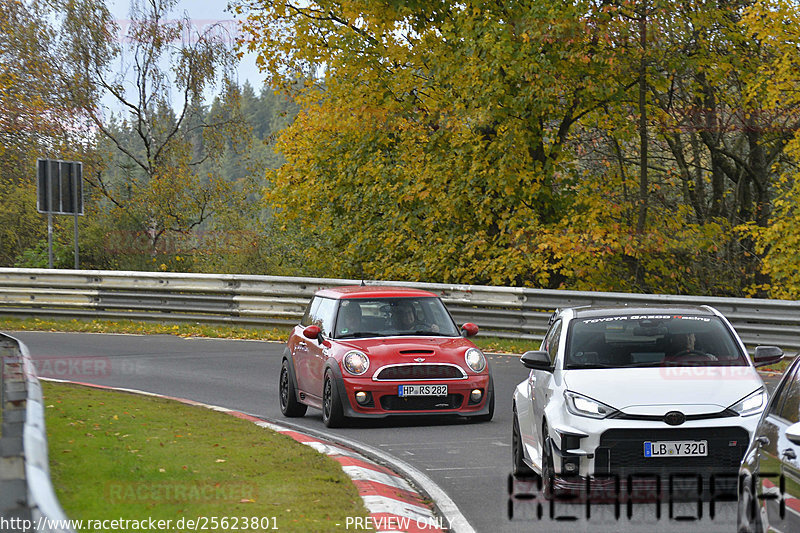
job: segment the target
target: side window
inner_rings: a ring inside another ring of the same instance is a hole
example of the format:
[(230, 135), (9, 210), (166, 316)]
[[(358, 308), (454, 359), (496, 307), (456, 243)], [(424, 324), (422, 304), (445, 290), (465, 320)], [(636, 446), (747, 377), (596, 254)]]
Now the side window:
[(769, 407), (769, 414), (784, 418), (782, 412), (787, 400), (790, 396), (792, 392), (792, 389), (797, 387), (798, 381), (797, 368), (795, 368), (792, 373), (774, 392), (771, 396)]
[(312, 323), (320, 327), (324, 336), (332, 336), (337, 300), (326, 298), (318, 298), (319, 302), (315, 309), (312, 307)]
[(797, 374), (792, 378), (794, 378), (787, 386), (785, 390), (785, 398), (782, 405), (779, 416), (792, 424), (797, 423), (800, 419), (800, 382), (797, 378)]
[(557, 355), (560, 343), (560, 338), (562, 322), (559, 320), (553, 324), (546, 335), (541, 348), (542, 350), (547, 351), (550, 357), (551, 363), (555, 364), (556, 355)]
[(314, 313), (319, 306), (320, 298), (314, 297), (309, 303), (301, 320), (300, 325), (306, 327), (313, 323), (313, 318)]

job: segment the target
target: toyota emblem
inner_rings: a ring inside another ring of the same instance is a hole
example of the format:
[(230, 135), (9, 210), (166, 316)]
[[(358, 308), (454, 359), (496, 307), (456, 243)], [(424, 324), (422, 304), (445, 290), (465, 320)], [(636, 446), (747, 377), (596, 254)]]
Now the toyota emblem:
[(675, 426), (680, 425), (684, 423), (686, 419), (685, 415), (681, 412), (677, 411), (671, 411), (666, 413), (664, 417), (664, 421), (669, 425)]

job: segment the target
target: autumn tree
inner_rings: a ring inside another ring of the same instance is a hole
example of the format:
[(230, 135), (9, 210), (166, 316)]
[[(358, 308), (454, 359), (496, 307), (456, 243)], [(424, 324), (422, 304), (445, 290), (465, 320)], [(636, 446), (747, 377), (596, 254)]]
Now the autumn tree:
[[(309, 254), (308, 264), (316, 273), (335, 272), (343, 275), (558, 286), (563, 280), (558, 268), (563, 258), (556, 246), (541, 246), (575, 196), (569, 138), (578, 121), (631, 88), (616, 70), (612, 36), (628, 30), (613, 13), (591, 2), (563, 3), (522, 2), (511, 4), (420, 2), (411, 5), (317, 2), (312, 4), (241, 2), (238, 9), (250, 12), (245, 24), (250, 49), (258, 50), (272, 81), (288, 90), (296, 89), (305, 109), (280, 140), (287, 164), (276, 173), (269, 198), (286, 220), (302, 220), (301, 227), (319, 243)], [(308, 81), (298, 89), (298, 78)]]
[[(238, 201), (229, 182), (221, 178), (212, 162), (220, 160), (227, 147), (238, 148), (249, 140), (249, 129), (239, 110), (240, 96), (234, 73), (235, 58), (230, 37), (217, 24), (197, 31), (187, 17), (168, 18), (176, 4), (176, 0), (150, 0), (131, 3), (130, 23), (123, 34), (104, 9), (87, 11), (76, 5), (69, 13), (68, 20), (77, 36), (65, 52), (65, 63), (81, 82), (72, 86), (75, 98), (82, 101), (113, 102), (109, 104), (87, 106), (83, 109), (100, 135), (99, 147), (107, 149), (111, 170), (86, 176), (90, 184), (107, 199), (114, 219), (146, 241), (151, 255), (157, 254), (160, 242), (167, 237), (185, 235), (207, 223), (214, 214), (230, 208)], [(206, 97), (215, 91), (218, 95), (218, 104), (210, 113), (204, 102)], [(97, 20), (96, 24), (86, 25), (85, 20)]]
[[(770, 186), (770, 192), (775, 198), (772, 208), (761, 215), (769, 218), (769, 224), (751, 224), (749, 229), (756, 241), (756, 249), (763, 257), (763, 270), (769, 277), (762, 287), (775, 298), (800, 299), (800, 207), (800, 173), (797, 166), (800, 161), (800, 100), (798, 93), (800, 78), (797, 69), (800, 53), (796, 45), (800, 20), (800, 8), (796, 3), (783, 0), (763, 0), (753, 3), (746, 11), (744, 21), (749, 31), (747, 37), (759, 48), (773, 51), (769, 60), (754, 64), (755, 72), (745, 96), (750, 101), (759, 101), (761, 113), (748, 118), (753, 121), (763, 121), (765, 117), (772, 118), (772, 136), (779, 139), (789, 161), (772, 169), (780, 174)], [(763, 153), (771, 153), (765, 149)]]
[(23, 251), (38, 246), (46, 235), (46, 224), (36, 210), (35, 164), (38, 157), (84, 160), (90, 169), (92, 162), (91, 133), (87, 131), (82, 108), (93, 106), (94, 100), (77, 101), (68, 89), (68, 84), (76, 79), (63, 76), (61, 49), (75, 36), (64, 22), (67, 10), (77, 6), (89, 9), (95, 2), (30, 0), (25, 2), (9, 1), (0, 2), (0, 264), (10, 266)]

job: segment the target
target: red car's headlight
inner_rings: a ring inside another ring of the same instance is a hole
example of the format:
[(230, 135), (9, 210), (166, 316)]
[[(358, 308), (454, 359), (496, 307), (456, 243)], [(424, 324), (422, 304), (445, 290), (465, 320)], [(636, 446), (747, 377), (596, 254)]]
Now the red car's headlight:
[(482, 372), (486, 367), (486, 360), (484, 355), (481, 350), (473, 347), (468, 349), (465, 354), (465, 361), (468, 367), (475, 372), (478, 373)]
[(346, 353), (343, 360), (343, 366), (348, 373), (355, 375), (362, 375), (369, 369), (369, 358), (362, 352), (353, 350)]

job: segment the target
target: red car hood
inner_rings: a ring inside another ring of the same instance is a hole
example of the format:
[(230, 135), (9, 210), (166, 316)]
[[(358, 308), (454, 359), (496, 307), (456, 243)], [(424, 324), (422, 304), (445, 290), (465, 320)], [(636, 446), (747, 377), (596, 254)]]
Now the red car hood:
[(356, 349), (365, 353), (372, 359), (380, 360), (384, 363), (391, 361), (401, 362), (406, 361), (412, 362), (416, 358), (425, 358), (426, 362), (447, 361), (456, 356), (463, 364), (463, 355), (466, 350), (474, 345), (470, 340), (460, 337), (432, 337), (405, 336), (401, 337), (395, 337), (360, 339), (333, 342), (345, 350)]

